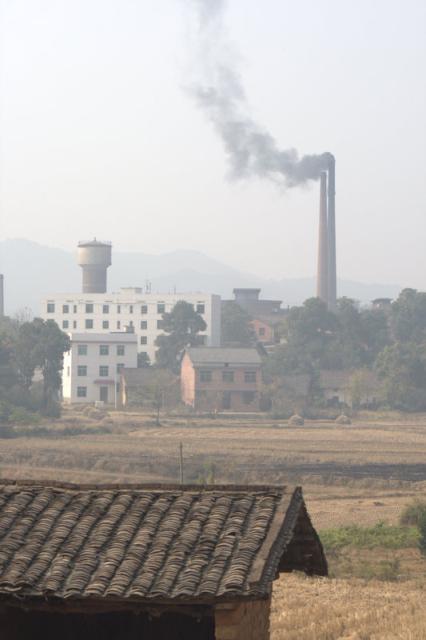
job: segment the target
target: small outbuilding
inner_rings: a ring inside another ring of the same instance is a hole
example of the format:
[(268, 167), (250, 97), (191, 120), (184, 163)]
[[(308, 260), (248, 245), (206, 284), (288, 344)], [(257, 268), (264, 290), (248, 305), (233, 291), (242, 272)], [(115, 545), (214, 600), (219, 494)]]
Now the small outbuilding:
[(297, 570), (310, 574), (327, 575), (327, 564), (320, 541), (309, 519), (300, 487), (290, 491), (281, 487), (249, 486), (216, 486), (76, 485), (2, 481), (0, 487), (0, 634), (5, 640), (56, 639), (101, 640), (267, 640), (269, 636), (269, 618), (272, 583), (279, 573)]

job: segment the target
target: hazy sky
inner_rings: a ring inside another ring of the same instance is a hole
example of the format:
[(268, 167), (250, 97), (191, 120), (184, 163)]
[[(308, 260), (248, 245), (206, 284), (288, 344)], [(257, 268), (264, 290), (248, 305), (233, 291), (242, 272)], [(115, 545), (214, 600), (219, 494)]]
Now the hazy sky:
[[(224, 148), (207, 120), (184, 90), (194, 58), (187, 27), (188, 9), (183, 0), (1, 0), (0, 238), (25, 237), (39, 242), (72, 249), (78, 240), (93, 237), (112, 240), (116, 249), (160, 253), (180, 249), (196, 249), (244, 270), (272, 277), (303, 277), (315, 272), (318, 210), (318, 184), (285, 192), (261, 179), (231, 183)], [(283, 148), (295, 147), (302, 153), (332, 152), (336, 155), (338, 272), (343, 278), (426, 287), (426, 0), (263, 0), (228, 0), (224, 17), (254, 118), (270, 131)]]

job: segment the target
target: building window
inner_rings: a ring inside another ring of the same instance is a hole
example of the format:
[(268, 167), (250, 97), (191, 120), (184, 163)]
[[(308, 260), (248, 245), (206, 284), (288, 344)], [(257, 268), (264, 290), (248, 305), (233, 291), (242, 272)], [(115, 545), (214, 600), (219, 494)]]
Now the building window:
[(99, 376), (102, 377), (108, 377), (109, 373), (109, 367), (105, 365), (101, 365), (100, 367), (99, 365)]
[(55, 304), (53, 303), (47, 303), (47, 313), (54, 313), (55, 311)]
[(133, 305), (130, 305), (129, 308), (129, 313), (132, 314), (133, 314)]
[(142, 330), (146, 330), (147, 328), (147, 320), (146, 322), (145, 320), (140, 322), (140, 327)]
[(258, 331), (258, 335), (261, 337), (264, 337), (265, 335), (265, 329), (264, 327), (260, 327)]
[(120, 314), (121, 312), (121, 305), (117, 305), (117, 314)]
[(124, 369), (125, 366), (124, 363), (117, 363), (116, 368), (116, 372), (119, 373), (120, 373), (122, 369)]
[(69, 312), (69, 306), (68, 304), (64, 304), (62, 307), (62, 313), (64, 314), (68, 314)]
[(164, 314), (165, 312), (165, 303), (158, 303), (157, 306), (157, 313), (160, 314)]
[(147, 336), (141, 336), (140, 339), (140, 344), (142, 345), (146, 345), (147, 343)]
[(203, 303), (197, 303), (196, 308), (196, 312), (200, 314), (204, 314), (205, 312), (205, 304)]
[(141, 314), (147, 314), (148, 312), (148, 306), (146, 305), (142, 305), (141, 308)]
[(77, 305), (73, 305), (73, 313), (77, 313)]
[(78, 386), (77, 389), (77, 397), (82, 398), (86, 398), (87, 396), (87, 387), (83, 386)]
[(108, 304), (104, 304), (102, 307), (102, 313), (104, 314), (108, 314), (109, 312), (109, 306)]
[(102, 328), (105, 329), (109, 329), (109, 321), (105, 320), (102, 323)]
[(94, 309), (94, 307), (93, 303), (86, 303), (85, 306), (85, 312), (88, 313), (93, 313)]
[(85, 344), (78, 344), (77, 351), (79, 356), (86, 356), (88, 351), (88, 346)]
[(121, 322), (119, 321), (117, 321), (117, 329), (120, 329), (121, 327)]
[(85, 328), (88, 329), (92, 329), (93, 327), (93, 320), (91, 319), (86, 319), (85, 322)]
[(248, 405), (253, 403), (255, 399), (255, 393), (251, 391), (244, 391), (242, 395), (244, 404)]
[(163, 320), (157, 320), (157, 329), (163, 329)]
[(69, 321), (68, 320), (64, 320), (62, 323), (62, 328), (64, 329), (68, 329), (69, 325)]
[(211, 382), (212, 380), (212, 371), (208, 370), (201, 370), (200, 373), (200, 382)]
[(255, 371), (248, 371), (244, 372), (244, 381), (247, 383), (255, 383), (257, 380), (257, 375)]
[(78, 365), (77, 370), (77, 376), (82, 377), (88, 376), (87, 375), (87, 366), (85, 365)]
[(234, 382), (234, 372), (232, 371), (223, 371), (222, 374), (222, 380), (225, 382), (230, 383)]
[(77, 327), (77, 321), (74, 320), (73, 323), (73, 328), (76, 329)]
[(117, 356), (124, 356), (125, 354), (125, 346), (123, 345), (117, 345), (116, 352)]
[(99, 355), (104, 356), (108, 356), (109, 354), (109, 346), (107, 345), (100, 345), (99, 348)]

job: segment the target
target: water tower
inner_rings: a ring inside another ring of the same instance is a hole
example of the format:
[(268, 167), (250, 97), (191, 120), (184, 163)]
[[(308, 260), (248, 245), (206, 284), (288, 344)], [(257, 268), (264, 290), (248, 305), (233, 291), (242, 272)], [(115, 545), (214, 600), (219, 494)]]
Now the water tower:
[(92, 241), (78, 243), (78, 263), (82, 268), (83, 272), (82, 287), (83, 293), (105, 293), (107, 289), (107, 270), (111, 263), (111, 257), (112, 247), (111, 243), (105, 242), (100, 242), (95, 239)]

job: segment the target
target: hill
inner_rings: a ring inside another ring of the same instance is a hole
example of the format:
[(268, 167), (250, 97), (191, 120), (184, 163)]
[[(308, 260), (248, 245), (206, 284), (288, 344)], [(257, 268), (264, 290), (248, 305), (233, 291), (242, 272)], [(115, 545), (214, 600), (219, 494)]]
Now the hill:
[[(261, 287), (263, 297), (270, 297), (283, 300), (284, 306), (298, 304), (315, 294), (315, 278), (309, 278), (273, 280), (242, 272), (196, 251), (180, 250), (159, 255), (152, 255), (139, 252), (113, 252), (113, 264), (108, 273), (109, 290), (116, 290), (123, 286), (144, 286), (150, 281), (153, 292), (171, 292), (175, 290), (180, 292), (201, 291), (220, 294), (223, 298), (231, 298), (233, 287)], [(39, 313), (40, 299), (47, 293), (79, 291), (81, 286), (81, 274), (73, 253), (61, 249), (45, 246), (23, 239), (13, 239), (0, 242), (1, 267), (5, 277), (5, 291), (6, 313), (13, 314), (25, 307), (29, 307), (35, 314)], [(341, 280), (338, 284), (340, 294), (365, 302), (377, 297), (396, 297), (401, 287), (396, 285), (370, 284)]]

